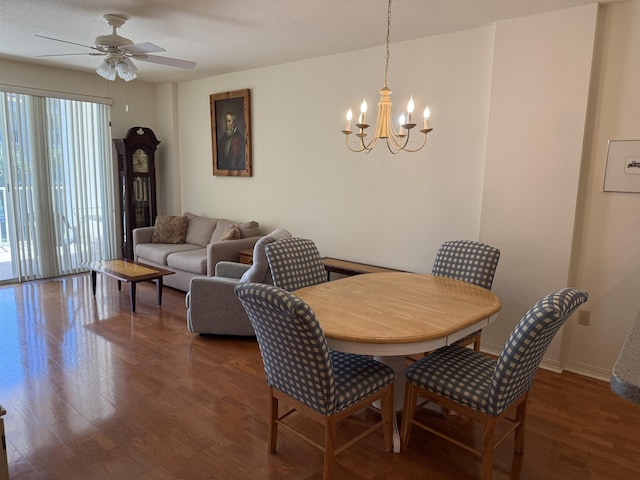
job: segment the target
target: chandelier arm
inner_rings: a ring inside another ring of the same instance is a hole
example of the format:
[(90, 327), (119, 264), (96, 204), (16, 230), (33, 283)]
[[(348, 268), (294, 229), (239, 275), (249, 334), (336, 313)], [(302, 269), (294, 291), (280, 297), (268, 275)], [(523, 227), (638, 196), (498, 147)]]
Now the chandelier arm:
[(360, 137), (360, 144), (362, 148), (353, 148), (349, 141), (349, 134), (345, 134), (346, 141), (346, 145), (348, 149), (352, 152), (357, 153), (363, 152), (368, 153), (373, 150), (376, 142), (377, 142), (377, 138), (372, 138), (368, 144), (365, 143), (365, 137)]
[[(419, 151), (426, 145), (427, 139), (428, 134), (426, 133), (425, 132), (424, 137), (422, 143), (420, 146), (414, 149), (404, 148), (402, 150), (410, 153), (414, 153)], [(407, 144), (408, 142), (408, 135), (407, 137)]]

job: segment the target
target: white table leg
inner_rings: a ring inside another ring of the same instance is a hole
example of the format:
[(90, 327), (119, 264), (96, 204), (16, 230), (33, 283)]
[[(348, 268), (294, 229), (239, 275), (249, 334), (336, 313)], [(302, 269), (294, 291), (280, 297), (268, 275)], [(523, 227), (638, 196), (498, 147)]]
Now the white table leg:
[[(401, 411), (403, 407), (405, 387), (406, 380), (404, 375), (404, 371), (406, 367), (406, 360), (405, 356), (374, 356), (375, 359), (391, 367), (395, 371), (394, 392), (394, 412)], [(397, 418), (394, 413), (393, 424), (393, 451), (396, 453), (400, 453), (400, 438), (399, 429), (397, 423)]]

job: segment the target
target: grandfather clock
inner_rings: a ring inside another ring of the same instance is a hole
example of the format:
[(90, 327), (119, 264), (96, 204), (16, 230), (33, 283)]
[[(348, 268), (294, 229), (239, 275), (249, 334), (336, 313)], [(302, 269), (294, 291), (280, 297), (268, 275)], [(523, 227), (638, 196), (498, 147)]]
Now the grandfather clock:
[(157, 214), (155, 162), (154, 155), (159, 142), (151, 129), (143, 127), (134, 127), (128, 130), (126, 138), (114, 140), (118, 158), (121, 230), (122, 236), (122, 256), (127, 259), (134, 259), (132, 229), (153, 225)]

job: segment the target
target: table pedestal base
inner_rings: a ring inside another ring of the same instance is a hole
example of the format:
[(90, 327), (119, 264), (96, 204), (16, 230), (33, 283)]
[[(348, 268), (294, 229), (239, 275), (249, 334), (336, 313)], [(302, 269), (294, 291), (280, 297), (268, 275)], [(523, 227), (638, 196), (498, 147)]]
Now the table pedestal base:
[[(380, 362), (391, 367), (395, 371), (395, 376), (393, 398), (394, 412), (402, 411), (403, 407), (406, 379), (404, 375), (404, 371), (406, 367), (406, 360), (405, 356), (374, 356), (375, 359)], [(394, 413), (393, 423), (393, 449), (394, 453), (400, 453), (400, 439), (399, 428), (397, 422), (397, 417)]]

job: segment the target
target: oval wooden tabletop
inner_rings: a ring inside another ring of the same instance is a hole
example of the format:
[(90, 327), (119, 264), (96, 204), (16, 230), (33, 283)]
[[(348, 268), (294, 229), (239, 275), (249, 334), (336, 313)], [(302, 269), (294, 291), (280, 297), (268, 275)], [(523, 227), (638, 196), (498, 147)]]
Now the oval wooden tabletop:
[(385, 344), (422, 342), (445, 337), (489, 317), (501, 309), (500, 300), (489, 290), (458, 280), (437, 276), (400, 272), (390, 272), (351, 276), (297, 290), (293, 293), (310, 305), (321, 325), (327, 338), (352, 342)]

